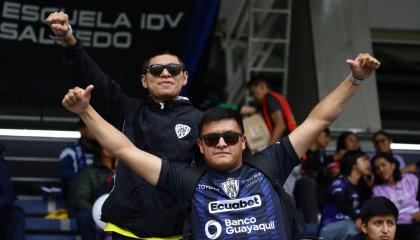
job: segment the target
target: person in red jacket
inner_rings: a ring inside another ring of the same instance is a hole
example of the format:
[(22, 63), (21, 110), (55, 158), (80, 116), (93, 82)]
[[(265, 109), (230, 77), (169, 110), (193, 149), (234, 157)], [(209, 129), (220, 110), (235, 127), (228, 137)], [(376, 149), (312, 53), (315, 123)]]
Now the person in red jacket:
[(279, 93), (272, 90), (267, 80), (261, 76), (257, 76), (252, 79), (248, 82), (247, 86), (254, 101), (260, 105), (260, 109), (262, 113), (266, 123), (271, 135), (270, 144), (274, 144), (277, 140), (293, 131), (297, 126), (292, 112), (289, 104), (285, 97)]

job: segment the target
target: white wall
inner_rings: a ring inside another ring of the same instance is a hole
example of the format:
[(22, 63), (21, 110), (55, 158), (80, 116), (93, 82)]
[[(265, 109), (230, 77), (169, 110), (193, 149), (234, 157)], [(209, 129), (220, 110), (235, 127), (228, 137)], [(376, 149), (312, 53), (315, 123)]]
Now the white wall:
[[(312, 25), (318, 91), (320, 99), (327, 95), (331, 91), (349, 74), (350, 70), (345, 61), (348, 58), (355, 58), (359, 52), (365, 52), (372, 53), (372, 47), (368, 15), (368, 5), (366, 0), (310, 0), (310, 9)], [(343, 113), (332, 126), (334, 128), (356, 128), (373, 131), (381, 128), (378, 98), (375, 75), (374, 75), (365, 80), (361, 88), (351, 100)]]
[(420, 0), (368, 0), (369, 18), (369, 24), (371, 28), (395, 29), (406, 30), (420, 30)]

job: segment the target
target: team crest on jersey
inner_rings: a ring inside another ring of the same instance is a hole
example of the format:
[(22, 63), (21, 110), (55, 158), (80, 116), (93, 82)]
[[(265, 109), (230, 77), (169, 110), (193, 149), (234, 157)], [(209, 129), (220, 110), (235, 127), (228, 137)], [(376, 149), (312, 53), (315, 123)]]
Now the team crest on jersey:
[(239, 181), (232, 178), (230, 178), (225, 181), (225, 182), (222, 183), (222, 188), (226, 195), (232, 199), (235, 199), (238, 194), (239, 190)]
[(191, 128), (189, 126), (182, 124), (176, 124), (175, 127), (175, 131), (178, 138), (180, 139), (186, 136), (190, 132)]

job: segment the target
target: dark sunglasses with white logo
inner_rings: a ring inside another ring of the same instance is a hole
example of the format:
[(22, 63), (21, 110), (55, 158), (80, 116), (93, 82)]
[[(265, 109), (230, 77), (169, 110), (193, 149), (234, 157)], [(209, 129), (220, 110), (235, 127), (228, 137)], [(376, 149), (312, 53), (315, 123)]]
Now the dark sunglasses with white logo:
[(143, 74), (147, 73), (148, 72), (152, 75), (156, 77), (160, 76), (164, 70), (165, 69), (172, 75), (170, 76), (175, 76), (179, 75), (182, 71), (185, 71), (185, 66), (181, 64), (171, 63), (167, 64), (153, 64), (146, 66), (143, 70)]
[(238, 132), (228, 131), (227, 132), (219, 133), (212, 133), (201, 136), (201, 138), (208, 147), (214, 147), (218, 144), (221, 137), (223, 138), (224, 142), (228, 145), (233, 145), (237, 144), (240, 138), (243, 134)]

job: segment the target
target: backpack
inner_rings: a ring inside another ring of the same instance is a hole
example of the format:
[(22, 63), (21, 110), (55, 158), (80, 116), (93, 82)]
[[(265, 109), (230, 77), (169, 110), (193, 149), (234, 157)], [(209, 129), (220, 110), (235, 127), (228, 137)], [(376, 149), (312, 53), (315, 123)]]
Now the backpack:
[[(295, 120), (290, 106), (286, 98), (282, 95), (278, 93), (272, 91), (267, 94), (272, 96), (279, 102), (283, 118), (285, 122), (287, 129), (289, 133), (296, 129), (297, 125)], [(264, 97), (262, 103), (262, 108), (265, 121), (270, 133), (273, 131), (272, 121), (269, 112), (268, 113), (267, 99), (268, 98)]]
[[(286, 216), (285, 227), (288, 239), (297, 239), (298, 235), (298, 232), (305, 229), (305, 223), (298, 213), (293, 199), (290, 195), (286, 193), (279, 178), (277, 178), (274, 169), (266, 159), (256, 159), (254, 159), (260, 155), (253, 155), (252, 157), (255, 161), (244, 160), (244, 164), (251, 166), (261, 171), (271, 182), (279, 196), (282, 209)], [(189, 239), (189, 235), (191, 226), (191, 217), (190, 215), (191, 211), (192, 197), (195, 191), (195, 188), (199, 180), (206, 171), (206, 166), (200, 166), (198, 167), (189, 167), (187, 171), (189, 173), (184, 175), (182, 182), (182, 190), (184, 195), (183, 199), (184, 213), (185, 215), (183, 231), (183, 239)]]

